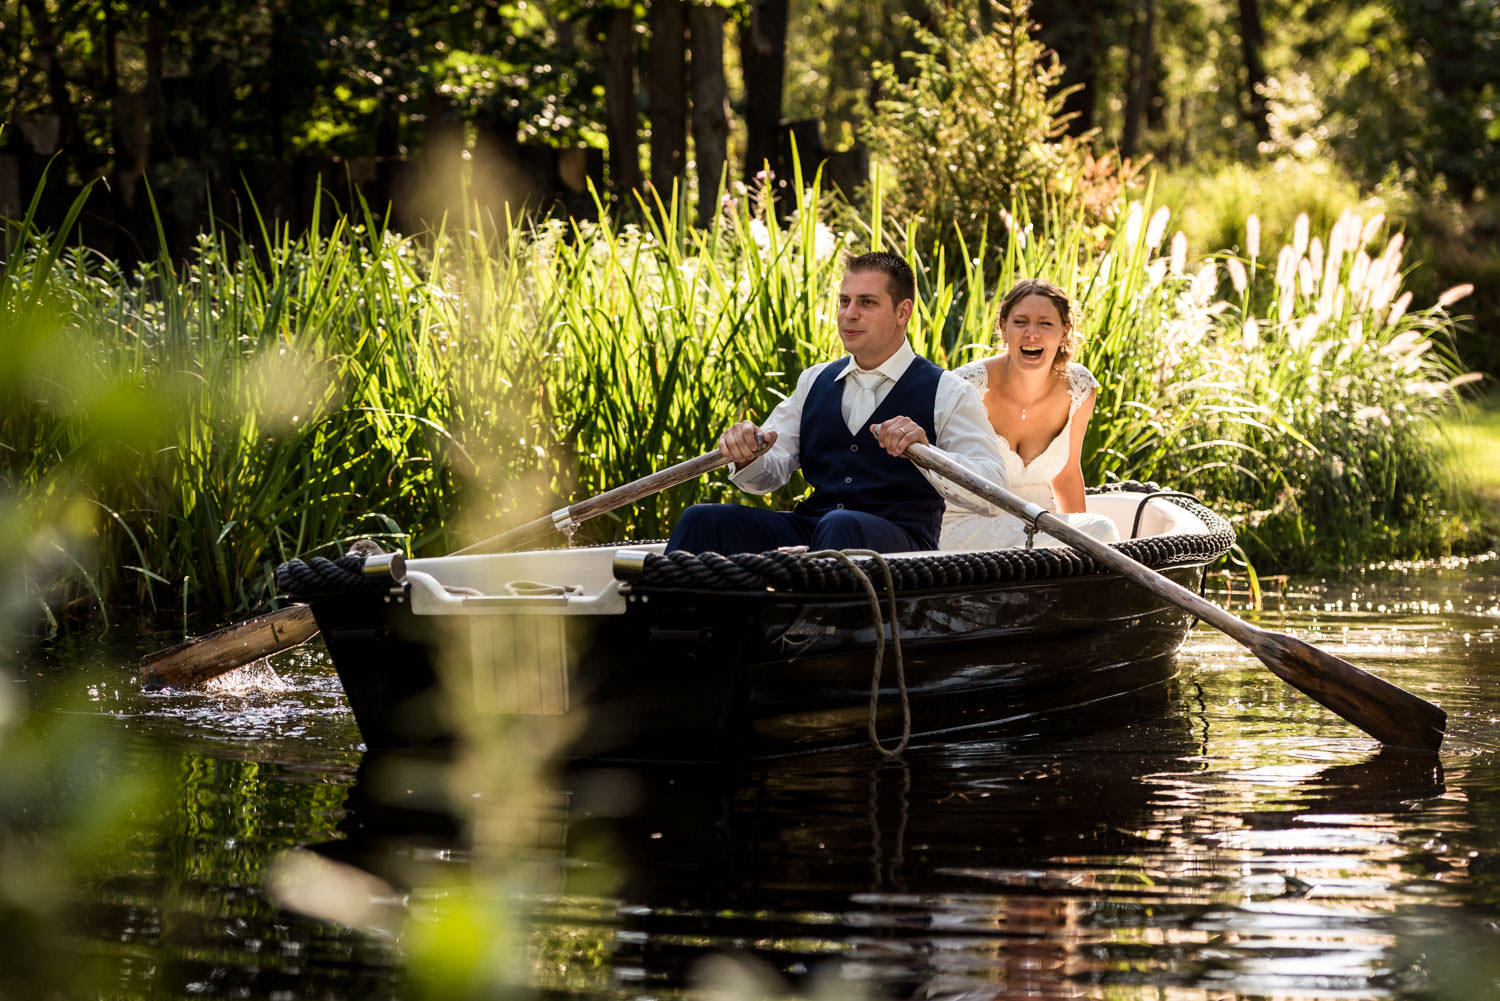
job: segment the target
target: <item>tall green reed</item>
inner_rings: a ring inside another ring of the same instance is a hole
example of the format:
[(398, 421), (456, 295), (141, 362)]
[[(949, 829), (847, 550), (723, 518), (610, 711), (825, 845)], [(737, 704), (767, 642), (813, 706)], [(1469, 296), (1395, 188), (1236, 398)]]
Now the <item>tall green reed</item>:
[[(990, 352), (997, 298), (1019, 276), (1044, 275), (1072, 291), (1080, 307), (1081, 355), (1103, 383), (1085, 448), (1086, 479), (1151, 479), (1200, 493), (1234, 515), (1256, 560), (1303, 565), (1443, 547), (1454, 541), (1453, 500), (1436, 476), (1430, 436), (1460, 371), (1444, 344), (1451, 302), (1420, 312), (1400, 298), (1400, 243), (1370, 252), (1379, 222), (1340, 223), (1326, 244), (1307, 235), (1284, 270), (1254, 252), (1189, 260), (1182, 234), (1166, 240), (1169, 213), (1146, 198), (1124, 207), (1111, 228), (1057, 216), (1005, 216), (1008, 230), (950, 260), (942, 249), (916, 246), (915, 226), (885, 217), (878, 196), (861, 222), (837, 232), (826, 223), (849, 212), (820, 200), (818, 178), (795, 177), (791, 204), (771, 205), (761, 193), (735, 193), (708, 227), (694, 226), (680, 193), (641, 200), (640, 223), (489, 217), (470, 207), (419, 237), (396, 235), (365, 210), (352, 215), (324, 207), (321, 226), (295, 234), (252, 215), (243, 232), (209, 229), (183, 261), (161, 258), (127, 276), (111, 263), (35, 236), (7, 260), (7, 281), (64, 318), (80, 364), (162, 402), (153, 439), (111, 444), (118, 476), (88, 485), (106, 558), (86, 579), (76, 571), (61, 596), (216, 610), (256, 606), (272, 599), (274, 565), (367, 535), (417, 553), (437, 553), (712, 448), (721, 430), (740, 417), (765, 418), (807, 364), (838, 355), (833, 306), (845, 249), (889, 246), (911, 259), (921, 283), (910, 336), (918, 352), (950, 366)], [(64, 456), (101, 445), (46, 409), (7, 406), (4, 475), (39, 490)], [(783, 504), (800, 484), (761, 501), (738, 493), (721, 472), (584, 526), (585, 540), (661, 536), (685, 505), (701, 499)]]
[[(721, 429), (744, 415), (765, 416), (810, 357), (827, 351), (829, 305), (839, 269), (835, 243), (808, 188), (787, 222), (757, 199), (739, 198), (708, 230), (689, 226), (681, 199), (646, 204), (644, 227), (588, 222), (491, 220), (472, 213), (419, 237), (398, 237), (370, 217), (329, 213), (321, 226), (298, 235), (251, 218), (252, 235), (216, 229), (203, 233), (185, 260), (156, 259), (129, 276), (81, 251), (28, 258), (37, 281), (74, 301), (67, 325), (89, 342), (88, 359), (164, 401), (160, 439), (130, 452), (117, 481), (92, 483), (93, 499), (112, 516), (101, 532), (112, 555), (93, 585), (100, 597), (176, 608), (185, 592), (196, 608), (250, 607), (270, 599), (275, 564), (367, 535), (419, 552), (442, 551), (471, 536), (603, 490), (712, 447)], [(734, 492), (722, 476), (684, 486), (585, 530), (588, 538), (659, 534), (692, 500)], [(19, 464), (45, 468), (76, 441), (53, 447), (23, 439)], [(16, 414), (37, 435), (51, 426)]]
[[(462, 345), (449, 382), (467, 449), (488, 457), (469, 493), (472, 532), (532, 517), (559, 499), (581, 499), (713, 447), (722, 429), (744, 416), (765, 417), (800, 370), (828, 339), (824, 326), (839, 268), (833, 236), (820, 222), (815, 195), (805, 192), (788, 224), (755, 198), (730, 199), (713, 226), (690, 226), (682, 196), (641, 202), (642, 224), (550, 220), (510, 231), (505, 241), (485, 237), (483, 225), (440, 235), (446, 257), (459, 268), (451, 327)], [(659, 535), (686, 505), (702, 498), (728, 498), (735, 492), (722, 475), (683, 485), (583, 529), (587, 539)]]
[[(1222, 253), (1192, 260), (1181, 231), (1167, 240), (1170, 212), (1147, 192), (1102, 233), (1079, 220), (1005, 215), (1007, 230), (993, 254), (984, 245), (959, 262), (946, 261), (938, 248), (925, 261), (906, 230), (886, 234), (926, 275), (911, 334), (918, 351), (950, 365), (991, 353), (998, 297), (1019, 277), (1045, 276), (1071, 292), (1078, 307), (1079, 360), (1092, 369), (1102, 382), (1084, 449), (1085, 480), (1149, 479), (1199, 493), (1235, 518), (1244, 551), (1255, 562), (1286, 566), (1347, 565), (1364, 559), (1437, 553), (1466, 543), (1466, 500), (1446, 478), (1439, 428), (1442, 415), (1462, 405), (1455, 390), (1478, 376), (1467, 373), (1452, 348), (1453, 306), (1469, 289), (1457, 286), (1425, 310), (1412, 309), (1410, 292), (1402, 292), (1402, 237), (1382, 238), (1384, 219), (1347, 212), (1332, 225), (1326, 244), (1301, 216), (1291, 241), (1270, 262), (1260, 256), (1258, 219), (1247, 217), (1243, 257)], [(987, 289), (986, 270), (998, 276)]]

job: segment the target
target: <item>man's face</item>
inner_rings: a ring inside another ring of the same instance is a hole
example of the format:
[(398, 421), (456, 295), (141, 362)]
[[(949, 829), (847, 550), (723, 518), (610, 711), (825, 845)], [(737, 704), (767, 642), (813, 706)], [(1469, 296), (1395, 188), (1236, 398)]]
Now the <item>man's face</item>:
[(893, 302), (887, 275), (881, 270), (846, 272), (840, 289), (838, 316), (839, 333), (844, 346), (861, 368), (872, 369), (891, 357), (904, 342), (906, 325), (912, 310), (912, 300), (903, 300), (899, 305)]

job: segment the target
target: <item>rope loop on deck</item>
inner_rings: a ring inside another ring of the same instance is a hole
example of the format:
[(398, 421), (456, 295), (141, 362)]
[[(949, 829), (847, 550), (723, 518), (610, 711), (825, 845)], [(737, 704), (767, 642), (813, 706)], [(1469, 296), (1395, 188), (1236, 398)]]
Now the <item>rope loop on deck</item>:
[[(824, 550), (801, 554), (804, 559), (830, 560), (842, 566), (858, 580), (869, 599), (876, 640), (867, 718), (867, 730), (872, 747), (887, 759), (899, 758), (908, 746), (911, 733), (911, 710), (902, 656), (896, 606), (896, 593), (889, 564), (883, 555), (874, 550)], [(867, 571), (853, 560), (855, 556), (872, 559), (880, 568), (889, 604), (889, 618), (895, 662), (895, 669), (903, 716), (902, 733), (895, 748), (886, 748), (878, 733), (877, 718), (885, 645), (884, 621), (877, 591)]]

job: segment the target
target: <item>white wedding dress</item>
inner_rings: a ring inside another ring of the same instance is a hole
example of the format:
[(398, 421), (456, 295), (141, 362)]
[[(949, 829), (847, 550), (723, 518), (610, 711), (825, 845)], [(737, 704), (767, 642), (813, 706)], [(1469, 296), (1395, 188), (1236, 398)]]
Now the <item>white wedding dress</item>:
[[(1051, 484), (1069, 459), (1069, 440), (1073, 417), (1082, 403), (1100, 384), (1083, 365), (1069, 362), (1066, 375), (1071, 403), (1067, 422), (1044, 450), (1029, 462), (1023, 461), (1003, 435), (996, 436), (1006, 468), (1009, 492), (1056, 513), (1057, 504)], [(989, 515), (974, 512), (949, 504), (942, 521), (940, 544), (941, 550), (986, 550), (1027, 546), (1026, 525), (1020, 519), (1005, 513)], [(1113, 521), (1102, 515), (1078, 513), (1057, 515), (1073, 526), (1106, 543), (1119, 541), (1119, 532)], [(982, 360), (961, 366), (955, 373), (977, 387), (982, 394), (987, 389), (987, 368)], [(1065, 544), (1044, 533), (1037, 533), (1032, 545), (1060, 547)]]

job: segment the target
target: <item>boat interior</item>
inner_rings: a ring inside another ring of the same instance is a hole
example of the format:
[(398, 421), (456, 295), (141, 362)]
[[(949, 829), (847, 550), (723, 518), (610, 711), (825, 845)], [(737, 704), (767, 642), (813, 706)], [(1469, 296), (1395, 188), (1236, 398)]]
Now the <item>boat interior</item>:
[[(664, 541), (416, 559), (407, 562), (407, 579), (411, 586), (412, 610), (418, 614), (480, 614), (500, 606), (547, 614), (618, 614), (624, 611), (626, 600), (619, 567), (665, 551)], [(1208, 532), (1207, 524), (1191, 511), (1159, 495), (1124, 492), (1088, 495), (1088, 511), (1112, 518), (1122, 539)], [(891, 560), (931, 557), (930, 551), (888, 555)], [(1037, 545), (1062, 545), (1039, 534)]]

